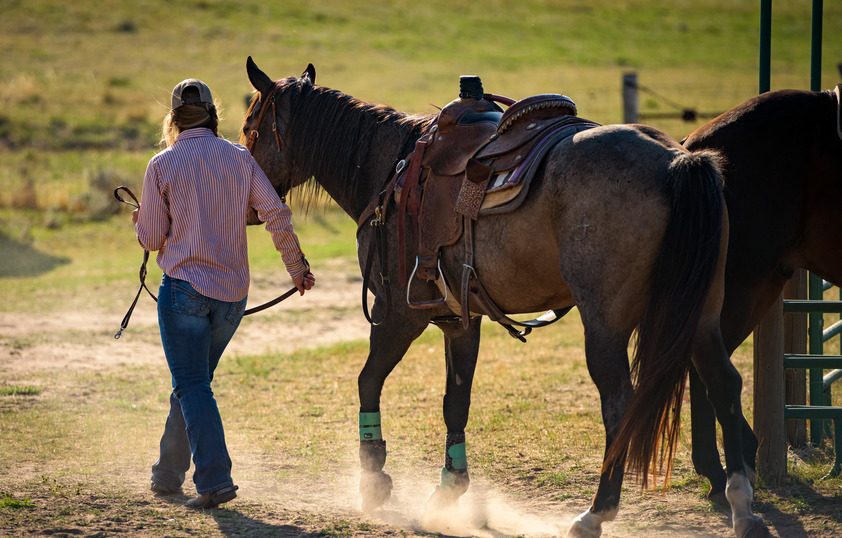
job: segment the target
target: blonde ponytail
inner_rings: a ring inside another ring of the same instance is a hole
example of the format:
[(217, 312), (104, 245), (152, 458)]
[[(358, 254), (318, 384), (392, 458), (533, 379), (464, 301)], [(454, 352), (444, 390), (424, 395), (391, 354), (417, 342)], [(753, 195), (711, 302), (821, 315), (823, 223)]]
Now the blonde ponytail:
[(205, 127), (209, 129), (218, 137), (218, 126), (219, 120), (216, 107), (215, 105), (203, 103), (192, 105), (184, 105), (170, 111), (164, 118), (162, 122), (162, 132), (159, 146), (164, 147), (169, 147), (173, 145), (182, 131), (189, 129), (201, 127)]

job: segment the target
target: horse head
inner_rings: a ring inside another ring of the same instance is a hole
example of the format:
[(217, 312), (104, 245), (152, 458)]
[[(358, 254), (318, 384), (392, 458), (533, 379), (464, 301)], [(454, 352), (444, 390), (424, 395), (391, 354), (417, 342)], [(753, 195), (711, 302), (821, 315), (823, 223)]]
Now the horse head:
[(352, 216), (363, 210), (388, 179), (388, 174), (398, 160), (405, 157), (423, 130), (436, 117), (428, 114), (406, 114), (385, 105), (362, 101), (340, 91), (315, 84), (315, 68), (310, 63), (300, 77), (290, 77), (274, 81), (258, 68), (249, 56), (246, 67), (249, 79), (256, 91), (243, 124), (241, 140), (249, 149), (280, 195), (284, 196), (290, 189), (303, 185), (305, 205), (324, 195), (329, 196)]
[(316, 75), (314, 66), (309, 64), (300, 77), (289, 77), (275, 82), (259, 68), (249, 55), (246, 65), (247, 75), (255, 91), (243, 124), (240, 143), (246, 145), (267, 175), (280, 196), (284, 197), (289, 190), (305, 182), (309, 177), (296, 168), (287, 142), (291, 118), (291, 93), (306, 88), (313, 88)]

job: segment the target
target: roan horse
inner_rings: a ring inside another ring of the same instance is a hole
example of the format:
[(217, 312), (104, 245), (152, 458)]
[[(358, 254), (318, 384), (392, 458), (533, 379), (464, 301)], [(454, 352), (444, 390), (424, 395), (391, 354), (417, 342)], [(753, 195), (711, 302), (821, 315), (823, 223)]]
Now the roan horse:
[[(606, 434), (606, 450), (598, 488), (590, 508), (575, 519), (569, 535), (596, 537), (617, 514), (625, 466), (640, 474), (644, 487), (648, 476), (671, 468), (685, 383), (692, 354), (723, 430), (729, 477), (727, 495), (732, 507), (736, 535), (768, 533), (762, 519), (751, 512), (753, 492), (743, 466), (741, 430), (740, 377), (727, 358), (719, 329), (728, 225), (715, 152), (689, 152), (663, 134), (647, 127), (599, 126), (563, 140), (547, 154), (521, 206), (513, 213), (482, 216), (474, 222), (474, 267), (489, 294), (506, 313), (524, 313), (578, 306), (584, 327), (586, 359), (590, 374), (599, 391)], [(410, 115), (315, 84), (315, 71), (311, 64), (301, 76), (273, 81), (248, 58), (247, 74), (256, 92), (243, 126), (242, 138), (281, 195), (312, 178), (311, 187), (323, 190), (360, 225), (356, 236), (361, 269), (366, 265), (368, 246), (380, 237), (376, 228), (384, 228), (389, 255), (374, 259), (374, 273), (384, 276), (367, 282), (375, 297), (371, 318), (383, 321), (371, 326), (369, 356), (359, 376), (361, 488), (364, 510), (373, 510), (389, 499), (392, 481), (384, 471), (387, 449), (380, 430), (381, 393), (385, 380), (417, 337), (432, 323), (444, 333), (447, 381), (442, 410), (447, 430), (443, 475), (427, 506), (455, 504), (469, 486), (464, 436), (479, 345), (481, 314), (464, 323), (446, 304), (430, 309), (409, 308), (405, 283), (399, 283), (398, 267), (411, 264), (415, 255), (408, 248), (400, 265), (394, 240), (404, 219), (408, 245), (413, 243), (414, 228), (390, 195), (372, 215), (370, 203), (381, 195), (399, 163), (436, 119), (435, 115)], [(441, 274), (459, 275), (467, 246), (461, 241), (441, 250)], [(433, 282), (414, 287), (412, 292), (434, 298), (440, 293)], [(627, 348), (634, 331), (638, 330), (634, 357), (630, 367)], [(459, 279), (446, 278), (458, 298)]]
[[(714, 149), (724, 155), (725, 198), (728, 210), (730, 228), (721, 329), (726, 349), (729, 355), (744, 341), (780, 294), (786, 282), (798, 268), (804, 268), (837, 285), (842, 284), (842, 250), (834, 246), (842, 234), (842, 119), (840, 115), (840, 88), (833, 91), (817, 92), (797, 90), (783, 90), (768, 92), (750, 99), (692, 132), (682, 143), (691, 151)], [(722, 468), (716, 446), (714, 417), (704, 395), (704, 387), (696, 372), (691, 372), (691, 413), (693, 460), (696, 470), (711, 481), (710, 498), (719, 501), (726, 486), (726, 474)], [(754, 469), (757, 440), (746, 422), (743, 426), (745, 456), (750, 468)]]

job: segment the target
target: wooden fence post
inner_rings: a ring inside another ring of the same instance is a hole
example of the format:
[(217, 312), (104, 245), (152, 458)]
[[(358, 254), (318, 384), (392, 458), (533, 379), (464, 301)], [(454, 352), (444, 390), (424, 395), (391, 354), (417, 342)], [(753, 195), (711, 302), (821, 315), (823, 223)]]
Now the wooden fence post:
[(784, 412), (784, 388), (783, 355), (784, 351), (783, 322), (783, 304), (781, 295), (754, 330), (754, 431), (758, 438), (757, 473), (775, 482), (786, 473), (786, 446)]
[(623, 123), (639, 123), (639, 102), (637, 78), (637, 74), (633, 72), (623, 74), (623, 86), (622, 90), (623, 100)]
[[(786, 354), (807, 354), (807, 313), (791, 313), (784, 316), (784, 349)], [(785, 369), (785, 405), (805, 405), (807, 401), (806, 396), (806, 369)], [(787, 283), (784, 289), (784, 297), (788, 299), (798, 299), (803, 300), (808, 298), (808, 271), (799, 268)], [(797, 447), (807, 445), (807, 434), (806, 421), (802, 419), (786, 420), (786, 437), (790, 446)]]

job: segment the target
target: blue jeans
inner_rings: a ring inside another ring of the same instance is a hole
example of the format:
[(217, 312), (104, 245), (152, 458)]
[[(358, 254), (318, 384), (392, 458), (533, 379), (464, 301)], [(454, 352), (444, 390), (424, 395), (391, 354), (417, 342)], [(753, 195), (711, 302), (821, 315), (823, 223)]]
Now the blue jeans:
[(225, 442), (223, 425), (211, 387), (214, 371), (226, 346), (236, 331), (243, 316), (247, 299), (236, 302), (225, 302), (209, 298), (196, 291), (188, 282), (170, 277), (165, 274), (159, 290), (158, 314), (161, 337), (165, 354), (172, 377), (173, 390), (170, 399), (170, 410), (160, 445), (160, 457), (152, 468), (152, 480), (165, 487), (175, 490), (181, 487), (190, 464), (191, 453), (195, 468), (193, 479), (199, 494), (209, 493), (234, 484), (231, 478), (231, 462)]

